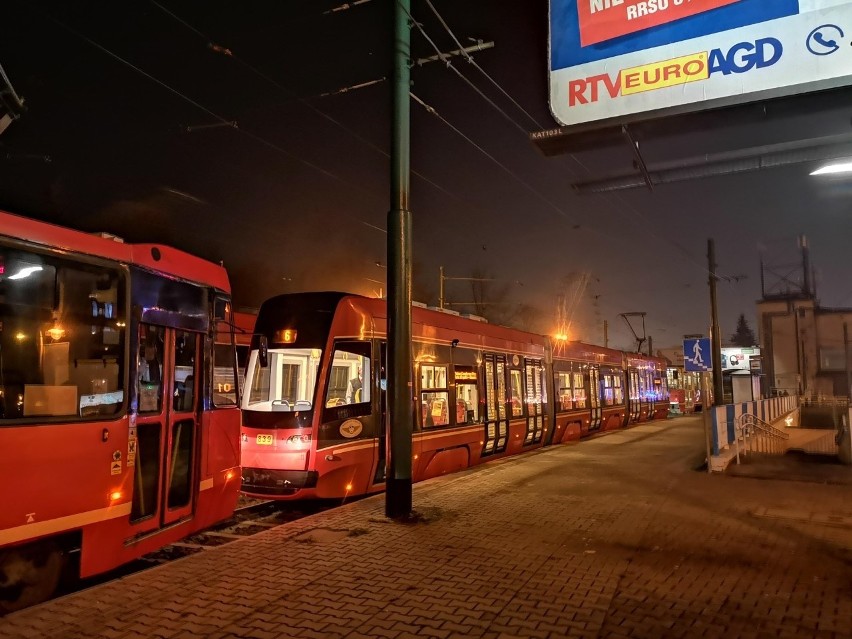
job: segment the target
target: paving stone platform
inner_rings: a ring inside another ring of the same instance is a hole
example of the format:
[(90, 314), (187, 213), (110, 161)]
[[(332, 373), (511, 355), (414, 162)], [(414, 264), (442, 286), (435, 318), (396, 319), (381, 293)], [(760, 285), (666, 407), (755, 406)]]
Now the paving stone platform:
[(852, 497), (849, 486), (713, 475), (698, 470), (706, 451), (700, 415), (656, 422), (494, 463), (414, 486), (417, 523), (401, 524), (385, 520), (383, 495), (363, 500), (284, 525), (242, 540), (78, 593), (0, 619), (0, 638), (214, 639), (480, 637), (634, 637), (852, 638)]

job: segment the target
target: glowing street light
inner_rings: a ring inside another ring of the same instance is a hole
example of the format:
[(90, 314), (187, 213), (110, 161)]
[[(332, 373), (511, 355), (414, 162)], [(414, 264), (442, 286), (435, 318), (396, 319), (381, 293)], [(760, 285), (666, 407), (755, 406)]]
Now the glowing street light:
[(852, 173), (852, 160), (846, 160), (844, 161), (835, 163), (824, 166), (810, 173), (811, 176), (830, 175), (849, 173)]

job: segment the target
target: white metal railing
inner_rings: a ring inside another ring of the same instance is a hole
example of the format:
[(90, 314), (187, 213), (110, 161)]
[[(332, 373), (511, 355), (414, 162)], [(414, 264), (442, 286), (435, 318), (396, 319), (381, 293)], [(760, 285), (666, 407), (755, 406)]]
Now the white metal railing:
[(845, 396), (827, 396), (819, 395), (815, 396), (811, 395), (805, 395), (800, 398), (800, 406), (812, 407), (850, 407), (850, 398)]
[(736, 455), (737, 463), (740, 464), (740, 441), (742, 441), (744, 456), (751, 452), (775, 454), (783, 454), (787, 447), (786, 442), (789, 438), (789, 434), (771, 425), (753, 414), (745, 413), (737, 418), (736, 431)]

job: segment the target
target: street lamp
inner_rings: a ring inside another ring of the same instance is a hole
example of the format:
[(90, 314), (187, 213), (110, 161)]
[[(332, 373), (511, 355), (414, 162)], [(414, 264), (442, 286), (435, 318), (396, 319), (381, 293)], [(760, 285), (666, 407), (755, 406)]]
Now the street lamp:
[(811, 176), (831, 175), (848, 173), (852, 173), (852, 160), (845, 160), (826, 165), (810, 173)]

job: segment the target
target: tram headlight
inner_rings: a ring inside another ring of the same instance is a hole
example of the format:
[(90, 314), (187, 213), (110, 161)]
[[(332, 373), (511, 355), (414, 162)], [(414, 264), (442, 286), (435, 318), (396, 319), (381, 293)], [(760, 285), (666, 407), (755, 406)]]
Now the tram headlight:
[(121, 499), (123, 495), (121, 491), (114, 491), (110, 493), (109, 498), (112, 503)]
[(305, 446), (310, 444), (312, 438), (311, 434), (300, 434), (296, 435), (293, 435), (287, 438), (287, 443), (292, 446), (300, 447)]

